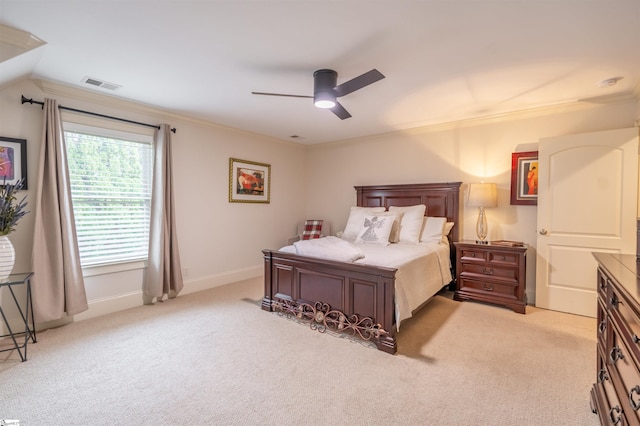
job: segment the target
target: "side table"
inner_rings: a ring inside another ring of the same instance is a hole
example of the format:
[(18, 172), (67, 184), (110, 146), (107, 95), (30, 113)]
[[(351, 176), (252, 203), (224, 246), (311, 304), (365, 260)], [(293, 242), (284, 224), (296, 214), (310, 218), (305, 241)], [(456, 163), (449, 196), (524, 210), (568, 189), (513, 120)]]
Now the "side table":
[(502, 305), (522, 314), (526, 314), (526, 259), (527, 245), (517, 246), (506, 246), (489, 242), (488, 244), (477, 244), (471, 241), (454, 242), (456, 249), (456, 290), (454, 294), (454, 301), (472, 300)]
[[(36, 343), (36, 334), (33, 310), (31, 288), (30, 280), (33, 275), (32, 271), (27, 273), (18, 273), (9, 275), (6, 279), (0, 281), (0, 291), (6, 287), (9, 291), (24, 324), (24, 331), (18, 330), (14, 332), (0, 304), (0, 314), (9, 333), (1, 336), (0, 339), (7, 337), (11, 339), (13, 346), (4, 349), (0, 349), (1, 352), (17, 350), (23, 363), (27, 358), (27, 345), (30, 339), (34, 343)], [(23, 310), (14, 291), (15, 286), (26, 285), (26, 299)], [(22, 340), (22, 336), (25, 340), (19, 343), (18, 340)]]

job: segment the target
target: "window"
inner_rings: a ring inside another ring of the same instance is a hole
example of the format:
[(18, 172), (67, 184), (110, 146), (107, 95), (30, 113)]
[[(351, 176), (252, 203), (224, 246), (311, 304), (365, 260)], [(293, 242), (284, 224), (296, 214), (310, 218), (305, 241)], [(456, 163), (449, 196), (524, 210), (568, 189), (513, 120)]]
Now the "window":
[(152, 136), (64, 122), (64, 131), (70, 177), (71, 191), (81, 262), (82, 267), (102, 265), (147, 259), (148, 253), (149, 229), (153, 163)]

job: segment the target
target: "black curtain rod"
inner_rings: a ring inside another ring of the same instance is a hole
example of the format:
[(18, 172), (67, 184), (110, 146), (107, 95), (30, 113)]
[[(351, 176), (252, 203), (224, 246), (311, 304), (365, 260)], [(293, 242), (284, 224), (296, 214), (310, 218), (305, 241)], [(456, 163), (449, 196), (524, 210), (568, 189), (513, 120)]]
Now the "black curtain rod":
[[(117, 117), (110, 116), (102, 114), (81, 110), (63, 106), (59, 106), (59, 109), (100, 117), (129, 123), (153, 128), (160, 129), (160, 125), (155, 125), (134, 121)], [(39, 101), (35, 101), (32, 99), (28, 99), (23, 95), (21, 95), (21, 104), (27, 103), (32, 104), (36, 104), (44, 106), (44, 102)], [(176, 133), (176, 128), (171, 128), (171, 132)]]

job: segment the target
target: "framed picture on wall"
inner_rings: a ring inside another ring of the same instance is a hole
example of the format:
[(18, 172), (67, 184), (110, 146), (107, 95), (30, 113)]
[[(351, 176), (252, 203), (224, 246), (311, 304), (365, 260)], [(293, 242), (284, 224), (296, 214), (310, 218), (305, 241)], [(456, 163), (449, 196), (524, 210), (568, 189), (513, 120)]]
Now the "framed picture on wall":
[(229, 202), (254, 203), (270, 203), (270, 180), (271, 166), (268, 164), (234, 158), (230, 158), (229, 165)]
[(19, 139), (4, 137), (0, 136), (0, 185), (6, 182), (8, 184), (15, 184), (21, 179), (23, 179), (23, 185), (22, 189), (28, 189), (27, 182), (27, 164), (26, 143), (26, 139)]
[(511, 187), (511, 205), (537, 205), (538, 191), (538, 151), (530, 151), (528, 152), (518, 152), (512, 154)]

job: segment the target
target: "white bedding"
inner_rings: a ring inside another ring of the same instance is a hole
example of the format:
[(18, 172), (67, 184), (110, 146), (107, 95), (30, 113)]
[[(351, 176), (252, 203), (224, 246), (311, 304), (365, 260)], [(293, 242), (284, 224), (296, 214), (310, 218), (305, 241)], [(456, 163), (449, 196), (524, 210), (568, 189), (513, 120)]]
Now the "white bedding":
[(352, 263), (357, 260), (363, 258), (365, 254), (360, 245), (356, 245), (346, 240), (333, 236), (326, 236), (328, 237), (297, 241), (293, 244), (297, 254), (306, 256), (317, 257), (326, 259)]
[[(450, 249), (448, 244), (438, 243), (396, 243), (386, 246), (361, 244), (357, 245), (364, 253), (364, 257), (352, 263), (397, 268), (395, 284), (396, 324), (398, 331), (402, 321), (410, 317), (415, 309), (432, 297), (445, 285), (449, 283), (452, 279), (450, 267)], [(281, 248), (281, 251), (299, 254), (294, 245)]]

